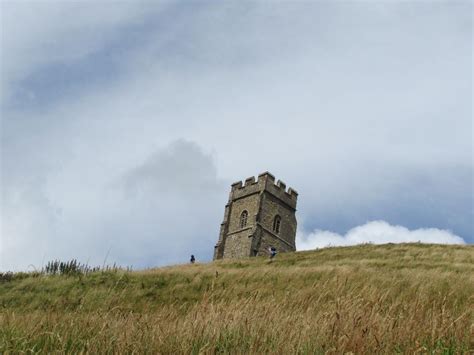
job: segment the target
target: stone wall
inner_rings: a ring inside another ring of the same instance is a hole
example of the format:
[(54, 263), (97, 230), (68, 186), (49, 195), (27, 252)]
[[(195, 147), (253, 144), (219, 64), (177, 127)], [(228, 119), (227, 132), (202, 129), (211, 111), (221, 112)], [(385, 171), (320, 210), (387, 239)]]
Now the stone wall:
[(238, 232), (231, 234), (226, 235), (226, 239), (223, 258), (234, 258), (249, 257), (251, 254), (251, 246), (252, 242), (253, 228), (249, 227), (250, 228), (243, 229)]
[(297, 224), (295, 214), (295, 210), (288, 206), (272, 194), (265, 193), (262, 202), (262, 206), (260, 220), (260, 224), (269, 231), (273, 232), (273, 224), (275, 216), (279, 215), (281, 219), (280, 229), (279, 233), (275, 233), (279, 237), (288, 243), (293, 250), (295, 250), (295, 237)]
[(232, 233), (240, 230), (240, 219), (241, 215), (244, 210), (248, 212), (247, 226), (255, 226), (256, 218), (259, 208), (260, 196), (258, 192), (243, 198), (241, 198), (232, 202), (232, 205), (230, 213), (229, 222), (228, 233)]
[(266, 231), (262, 231), (262, 236), (260, 244), (258, 249), (257, 256), (269, 256), (269, 247), (275, 247), (278, 253), (286, 252), (295, 251), (295, 249), (289, 247), (287, 243), (285, 243), (278, 239), (272, 234)]

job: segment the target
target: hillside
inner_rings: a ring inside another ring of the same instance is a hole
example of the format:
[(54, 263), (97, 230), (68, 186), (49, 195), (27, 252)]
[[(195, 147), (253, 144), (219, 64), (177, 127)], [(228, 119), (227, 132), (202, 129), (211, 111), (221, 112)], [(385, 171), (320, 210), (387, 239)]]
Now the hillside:
[(38, 352), (64, 351), (73, 352), (205, 353), (225, 352), (240, 353), (367, 353), (420, 352), (459, 353), (472, 351), (474, 284), (474, 246), (458, 246), (411, 244), (391, 244), (328, 248), (315, 251), (280, 254), (272, 264), (265, 258), (175, 266), (143, 271), (97, 272), (81, 276), (61, 276), (29, 275), (0, 283), (0, 353), (25, 351)]

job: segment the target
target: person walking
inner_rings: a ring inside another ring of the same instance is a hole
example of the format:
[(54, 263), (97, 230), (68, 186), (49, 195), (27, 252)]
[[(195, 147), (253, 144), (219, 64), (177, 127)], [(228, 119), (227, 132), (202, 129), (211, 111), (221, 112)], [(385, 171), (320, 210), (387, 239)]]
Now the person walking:
[(192, 264), (196, 263), (195, 262), (195, 258), (194, 255), (191, 255), (190, 262)]
[(275, 247), (273, 246), (272, 245), (269, 249), (270, 257), (270, 261), (272, 261), (275, 256), (276, 256), (277, 252)]

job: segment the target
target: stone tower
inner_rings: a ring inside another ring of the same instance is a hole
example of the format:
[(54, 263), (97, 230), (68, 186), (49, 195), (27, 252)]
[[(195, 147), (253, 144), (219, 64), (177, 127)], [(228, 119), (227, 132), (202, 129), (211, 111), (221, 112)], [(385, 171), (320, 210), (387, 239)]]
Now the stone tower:
[(228, 202), (225, 207), (224, 219), (221, 225), (219, 238), (214, 251), (214, 260), (225, 258), (238, 258), (262, 255), (268, 255), (269, 246), (275, 246), (278, 252), (295, 251), (295, 239), (297, 222), (295, 216), (298, 193), (290, 187), (287, 191), (286, 186), (282, 181), (278, 180), (276, 184), (274, 176), (268, 172), (259, 175), (257, 182), (254, 177), (246, 178), (244, 186), (241, 181), (232, 184)]

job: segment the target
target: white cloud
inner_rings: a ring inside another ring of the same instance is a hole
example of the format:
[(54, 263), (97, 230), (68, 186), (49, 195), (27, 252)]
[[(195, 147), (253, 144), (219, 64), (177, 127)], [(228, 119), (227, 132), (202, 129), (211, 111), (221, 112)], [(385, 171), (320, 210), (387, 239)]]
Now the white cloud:
[(397, 225), (391, 225), (384, 221), (372, 221), (363, 225), (350, 229), (344, 236), (333, 232), (321, 230), (315, 230), (308, 234), (303, 231), (298, 233), (296, 242), (297, 246), (297, 250), (308, 250), (330, 246), (346, 246), (367, 243), (381, 244), (388, 243), (400, 243), (415, 242), (445, 244), (465, 244), (464, 240), (450, 231), (434, 228), (423, 228), (410, 230), (405, 227)]

